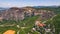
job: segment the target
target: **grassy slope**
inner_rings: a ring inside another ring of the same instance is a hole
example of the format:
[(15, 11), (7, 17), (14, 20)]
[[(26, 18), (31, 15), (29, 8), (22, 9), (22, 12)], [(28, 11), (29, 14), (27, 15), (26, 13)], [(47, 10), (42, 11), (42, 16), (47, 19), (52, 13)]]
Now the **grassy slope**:
[[(21, 26), (19, 27), (29, 27), (27, 28), (23, 28), (25, 29), (18, 28), (15, 26), (9, 27), (11, 26), (5, 27), (0, 27), (0, 34), (1, 34), (7, 30), (11, 29), (14, 30), (18, 31), (19, 29), (20, 33), (21, 34), (26, 34), (30, 31), (33, 26), (35, 21), (39, 16), (35, 16), (27, 18), (22, 21), (16, 21), (18, 22), (14, 21), (9, 21), (11, 20), (7, 21), (5, 19), (2, 23), (1, 21), (1, 24), (7, 24), (5, 23), (10, 24), (14, 24), (14, 22), (17, 26), (17, 24)], [(25, 26), (24, 24), (25, 22)]]
[(60, 31), (60, 14), (59, 14), (55, 17), (54, 17), (52, 21), (55, 26), (56, 30), (56, 34), (58, 34)]
[(51, 20), (49, 20), (45, 23), (48, 24), (50, 24), (55, 25), (56, 31), (56, 33), (54, 34), (59, 34), (60, 30), (60, 14), (56, 14), (58, 15), (56, 16)]

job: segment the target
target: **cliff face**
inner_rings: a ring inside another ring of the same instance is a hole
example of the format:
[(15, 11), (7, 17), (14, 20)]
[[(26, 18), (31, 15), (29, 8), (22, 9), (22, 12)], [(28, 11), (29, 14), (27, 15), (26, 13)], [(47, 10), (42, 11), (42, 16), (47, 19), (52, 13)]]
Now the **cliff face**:
[(46, 17), (46, 19), (51, 17), (55, 14), (54, 13), (53, 11), (45, 10), (38, 9), (40, 10), (38, 10), (34, 8), (30, 7), (25, 7), (21, 8), (14, 7), (10, 8), (6, 10), (1, 13), (0, 12), (0, 17), (1, 19), (0, 20), (4, 19), (9, 20), (17, 20), (15, 21), (20, 20), (22, 20), (26, 17), (30, 17), (38, 15), (40, 15), (42, 19), (45, 19)]
[(11, 20), (23, 20), (24, 18), (24, 13), (22, 9), (18, 8), (13, 7), (15, 8), (11, 8), (7, 10), (6, 9), (3, 13), (2, 11), (2, 16), (0, 16), (4, 18), (2, 19)]
[(24, 7), (21, 9), (24, 9), (25, 16), (28, 17), (34, 16), (34, 13), (36, 9), (35, 9), (31, 7)]

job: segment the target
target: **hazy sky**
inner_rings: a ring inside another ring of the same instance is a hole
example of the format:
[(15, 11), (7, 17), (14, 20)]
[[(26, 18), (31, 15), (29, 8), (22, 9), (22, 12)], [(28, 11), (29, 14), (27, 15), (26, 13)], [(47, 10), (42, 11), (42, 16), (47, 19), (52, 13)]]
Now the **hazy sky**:
[(56, 5), (56, 6), (60, 5), (60, 0), (0, 0), (0, 7), (18, 7), (31, 6), (49, 6)]

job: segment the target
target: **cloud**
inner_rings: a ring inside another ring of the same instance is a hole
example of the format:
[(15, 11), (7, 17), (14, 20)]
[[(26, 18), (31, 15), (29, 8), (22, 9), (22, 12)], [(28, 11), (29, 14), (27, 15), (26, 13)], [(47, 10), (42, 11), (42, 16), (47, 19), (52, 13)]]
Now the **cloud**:
[(19, 4), (9, 3), (0, 3), (0, 6), (7, 7), (19, 7)]
[(47, 1), (49, 0), (1, 0), (0, 3), (0, 7), (18, 7), (31, 6), (46, 6), (57, 5), (57, 6), (60, 5), (60, 4), (59, 0), (53, 0), (55, 1), (51, 0)]
[(0, 3), (0, 8), (1, 6), (4, 7), (19, 7), (30, 6), (34, 6), (34, 4), (30, 3)]

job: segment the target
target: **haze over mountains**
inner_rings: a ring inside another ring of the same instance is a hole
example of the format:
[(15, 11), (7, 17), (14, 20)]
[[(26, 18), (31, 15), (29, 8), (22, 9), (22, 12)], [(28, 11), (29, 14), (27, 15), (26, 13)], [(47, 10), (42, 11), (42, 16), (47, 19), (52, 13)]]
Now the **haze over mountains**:
[(7, 8), (0, 7), (0, 10), (5, 10)]
[[(48, 7), (51, 8), (49, 7), (56, 8), (60, 6), (27, 6), (29, 7), (40, 8), (44, 8)], [(1, 10), (7, 9), (12, 7), (0, 7), (0, 11)], [(21, 6), (21, 8), (22, 8), (22, 7)]]
[(52, 8), (56, 8), (60, 6), (34, 6), (32, 7), (39, 8), (45, 8), (47, 7)]

